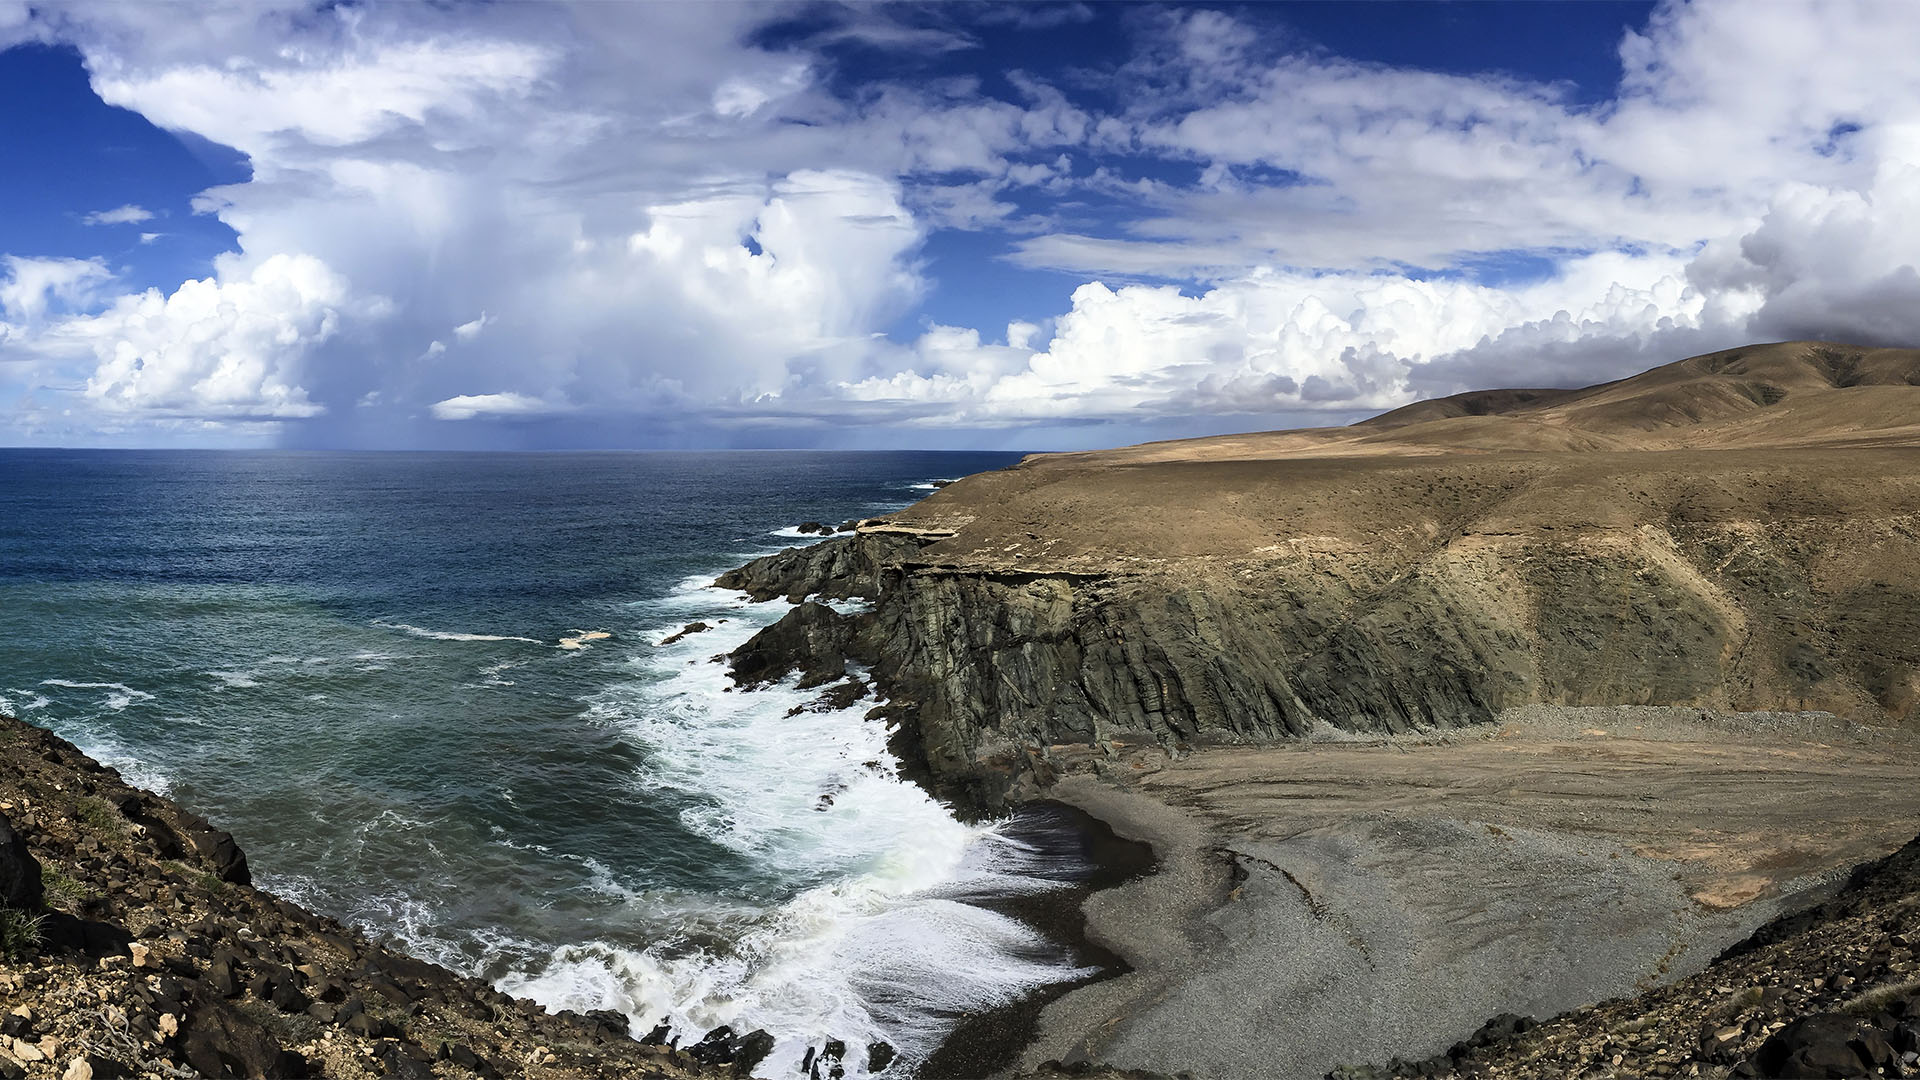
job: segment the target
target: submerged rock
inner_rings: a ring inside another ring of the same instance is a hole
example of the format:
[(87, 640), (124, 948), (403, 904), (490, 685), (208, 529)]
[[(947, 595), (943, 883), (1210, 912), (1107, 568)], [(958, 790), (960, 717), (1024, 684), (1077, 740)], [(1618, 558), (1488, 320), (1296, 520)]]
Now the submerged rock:
[(669, 635), (660, 642), (660, 647), (674, 644), (693, 634), (704, 632), (710, 629), (709, 625), (702, 621), (696, 621), (687, 624), (680, 630)]

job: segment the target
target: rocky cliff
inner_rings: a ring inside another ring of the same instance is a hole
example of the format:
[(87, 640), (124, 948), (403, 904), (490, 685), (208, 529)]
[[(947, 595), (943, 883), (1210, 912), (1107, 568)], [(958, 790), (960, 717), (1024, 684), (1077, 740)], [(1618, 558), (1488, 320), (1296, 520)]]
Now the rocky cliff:
[(468, 978), (387, 949), (359, 933), (250, 886), (247, 862), (231, 836), (164, 798), (132, 787), (61, 739), (17, 720), (0, 718), (0, 1077), (99, 1080), (112, 1077), (401, 1078), (683, 1078), (743, 1075), (733, 1067), (762, 1043), (728, 1033), (682, 1050), (629, 1038), (627, 1019), (617, 1014), (554, 1014)]
[(908, 510), (820, 544), (767, 557), (719, 579), (758, 598), (864, 598), (862, 613), (804, 604), (733, 656), (737, 676), (750, 682), (797, 670), (817, 686), (855, 662), (870, 666), (900, 724), (900, 747), (946, 795), (982, 808), (1049, 776), (1065, 752), (1154, 742), (1174, 753), (1202, 745), (1294, 739), (1322, 726), (1353, 732), (1396, 732), (1482, 723), (1503, 708), (1534, 703), (1821, 710), (1872, 723), (1911, 723), (1920, 697), (1920, 431), (1920, 352), (1792, 343), (1695, 358), (1600, 388), (1468, 396), (1352, 428), (1198, 440), (1104, 453), (1043, 456), (951, 485)]

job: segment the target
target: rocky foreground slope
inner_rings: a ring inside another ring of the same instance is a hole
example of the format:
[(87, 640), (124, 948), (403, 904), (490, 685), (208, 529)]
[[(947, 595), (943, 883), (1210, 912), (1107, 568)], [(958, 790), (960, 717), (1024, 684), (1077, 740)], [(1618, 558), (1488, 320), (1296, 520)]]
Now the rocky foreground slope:
[(1741, 710), (1821, 710), (1880, 725), (1912, 722), (1920, 696), (1920, 351), (1859, 349), (1804, 342), (1714, 353), (1586, 391), (1496, 391), (1423, 404), (1350, 428), (1223, 437), (1097, 453), (1034, 456), (1013, 469), (971, 477), (857, 533), (765, 558), (719, 580), (761, 598), (866, 598), (872, 609), (852, 615), (806, 602), (733, 658), (745, 682), (796, 670), (823, 684), (852, 660), (872, 667), (902, 721), (902, 751), (961, 803), (986, 808), (1048, 781), (1060, 748), (1152, 744), (1177, 752), (1200, 746), (1296, 739), (1318, 728), (1391, 733), (1483, 723), (1510, 706), (1657, 704)]
[(739, 1075), (730, 1063), (751, 1056), (755, 1039), (724, 1037), (684, 1050), (634, 1041), (619, 1014), (552, 1014), (473, 980), (384, 948), (354, 931), (251, 887), (249, 867), (230, 836), (164, 798), (131, 787), (50, 732), (0, 717), (0, 1077), (75, 1080), (115, 1077), (420, 1078), (689, 1078)]

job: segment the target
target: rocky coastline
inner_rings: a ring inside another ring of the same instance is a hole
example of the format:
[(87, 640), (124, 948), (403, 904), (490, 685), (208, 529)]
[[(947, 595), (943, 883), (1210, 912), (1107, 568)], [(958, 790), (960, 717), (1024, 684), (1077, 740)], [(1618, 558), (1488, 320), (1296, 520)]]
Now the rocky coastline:
[[(1920, 817), (1909, 796), (1920, 678), (1920, 434), (1911, 422), (1920, 353), (1789, 342), (1694, 358), (1601, 388), (1432, 401), (1362, 425), (1039, 457), (947, 487), (907, 510), (740, 567), (716, 584), (795, 608), (727, 659), (743, 686), (789, 676), (829, 693), (857, 667), (874, 690), (906, 769), (964, 814), (988, 816), (1035, 798), (1061, 798), (1154, 845), (1162, 871), (1088, 900), (1090, 932), (1136, 970), (1050, 1004), (1022, 1068), (1043, 1073), (1303, 1076), (1439, 1052), (1411, 1070), (1500, 1075), (1467, 1059), (1517, 1032), (1475, 1028), (1496, 1014), (1571, 1015), (1599, 1000), (1649, 1026), (1665, 1022), (1651, 993), (1732, 971), (1718, 955), (1771, 919), (1823, 901), (1848, 869), (1901, 847)], [(1800, 1011), (1836, 1004), (1761, 987), (1772, 1013), (1711, 1056), (1618, 1054), (1579, 1063), (1577, 1074), (1733, 1075), (1780, 1075), (1790, 1054), (1759, 1049)], [(1840, 935), (1806, 947), (1774, 981), (1802, 987), (1839, 947)], [(1905, 1012), (1890, 1010), (1876, 1027), (1891, 1047)], [(1118, 911), (1120, 895), (1151, 908), (1159, 922)], [(1795, 813), (1795, 800), (1817, 790), (1821, 813)], [(1458, 865), (1499, 867), (1498, 876), (1451, 873)], [(1896, 964), (1853, 980), (1904, 978)]]
[(253, 887), (247, 861), (232, 837), (164, 797), (132, 787), (65, 741), (32, 725), (0, 716), (0, 1066), (6, 1080), (219, 1077), (450, 1078), (553, 1080), (584, 1077), (685, 1078), (744, 1075), (753, 1040), (726, 1036), (683, 1050), (629, 1037), (627, 1019), (617, 1014), (559, 1014), (371, 941), (364, 934)]
[[(1027, 917), (1109, 961), (1111, 977), (1054, 991), (961, 1030), (973, 1057), (936, 1058), (935, 1073), (1119, 1077), (1920, 1075), (1920, 883), (1912, 834), (1920, 813), (1920, 466), (1920, 353), (1790, 343), (1698, 357), (1602, 388), (1432, 401), (1360, 426), (1043, 457), (946, 486), (905, 512), (843, 526), (722, 575), (716, 585), (794, 607), (723, 660), (742, 688), (790, 678), (836, 709), (871, 697), (905, 774), (974, 819), (1055, 799), (1153, 851), (1153, 873), (1120, 875)], [(626, 1038), (624, 1017), (555, 1015), (405, 957), (253, 889), (232, 839), (157, 796), (135, 791), (46, 733), (7, 721), (0, 792), (8, 911), (53, 910), (18, 943), (4, 986), (25, 1009), (0, 1027), (0, 1074), (85, 1080), (93, 1075), (707, 1076), (750, 1072), (758, 1035), (721, 1032), (688, 1049)]]

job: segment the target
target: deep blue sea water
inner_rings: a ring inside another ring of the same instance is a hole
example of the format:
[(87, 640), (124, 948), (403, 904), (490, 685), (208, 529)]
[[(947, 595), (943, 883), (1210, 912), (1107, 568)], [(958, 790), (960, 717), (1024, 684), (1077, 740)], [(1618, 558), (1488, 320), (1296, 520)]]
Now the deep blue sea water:
[[(668, 1015), (684, 1036), (721, 1024), (772, 1030), (783, 1041), (766, 1071), (776, 1074), (820, 1037), (890, 1041), (913, 1056), (933, 1046), (951, 1017), (1071, 974), (1029, 931), (964, 899), (1033, 885), (1033, 853), (991, 828), (965, 827), (895, 773), (882, 730), (863, 711), (786, 713), (813, 697), (787, 687), (738, 694), (712, 661), (785, 610), (706, 587), (717, 572), (788, 544), (791, 525), (877, 515), (924, 496), (933, 481), (1012, 464), (1016, 455), (917, 453), (362, 454), (0, 450), (0, 710), (51, 728), (140, 784), (164, 791), (236, 833), (262, 885), (395, 940), (406, 948), (558, 1007), (622, 1009), (646, 1025)], [(697, 618), (715, 628), (662, 648), (665, 635)]]

